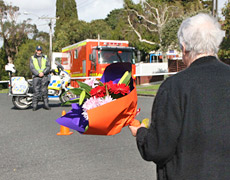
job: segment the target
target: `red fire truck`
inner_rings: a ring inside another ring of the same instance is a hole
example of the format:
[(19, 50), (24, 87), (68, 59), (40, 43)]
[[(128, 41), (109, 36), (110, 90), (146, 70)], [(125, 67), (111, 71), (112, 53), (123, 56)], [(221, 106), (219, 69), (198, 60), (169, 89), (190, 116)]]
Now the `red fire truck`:
[(121, 62), (128, 62), (132, 63), (132, 74), (135, 74), (135, 62), (136, 58), (135, 54), (135, 50), (133, 47), (129, 47), (128, 41), (112, 40), (99, 40), (87, 39), (78, 43), (62, 48), (62, 64), (66, 70), (70, 73), (72, 79), (71, 84), (74, 87), (76, 87), (76, 79), (82, 79), (90, 76), (94, 76), (99, 77), (103, 74), (105, 67), (112, 63)]

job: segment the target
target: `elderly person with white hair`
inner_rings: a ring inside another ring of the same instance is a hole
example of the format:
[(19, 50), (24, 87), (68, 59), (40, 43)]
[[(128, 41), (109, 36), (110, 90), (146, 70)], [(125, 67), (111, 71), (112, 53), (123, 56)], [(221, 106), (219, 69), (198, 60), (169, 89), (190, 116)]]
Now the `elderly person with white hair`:
[(167, 79), (161, 86), (153, 103), (152, 112), (151, 123), (149, 128), (145, 128), (143, 124), (139, 127), (129, 127), (133, 135), (136, 136), (137, 145), (142, 158), (148, 161), (152, 161), (156, 163), (158, 180), (230, 180), (230, 66), (223, 63), (218, 59), (217, 54), (219, 46), (222, 41), (224, 34), (215, 18), (207, 14), (199, 14), (183, 21), (178, 32), (178, 37), (183, 56), (183, 62), (187, 65), (186, 69)]

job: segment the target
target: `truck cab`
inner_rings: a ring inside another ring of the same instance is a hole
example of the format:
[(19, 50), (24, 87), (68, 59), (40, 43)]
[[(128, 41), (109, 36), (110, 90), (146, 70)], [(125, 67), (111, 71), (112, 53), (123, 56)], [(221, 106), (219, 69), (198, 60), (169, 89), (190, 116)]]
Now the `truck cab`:
[(133, 71), (135, 71), (135, 62), (136, 58), (134, 50), (136, 50), (132, 47), (120, 47), (102, 46), (98, 46), (93, 48), (92, 54), (90, 54), (89, 58), (91, 62), (91, 70), (90, 75), (99, 75), (103, 74), (104, 70), (108, 64), (120, 62), (130, 62), (134, 67)]
[(76, 43), (66, 47), (62, 48), (63, 57), (62, 58), (62, 64), (65, 69), (69, 70), (71, 78), (71, 86), (76, 87), (77, 85), (76, 80), (83, 80), (90, 76), (93, 76), (97, 78), (101, 77), (105, 69), (108, 65), (112, 63), (123, 62), (130, 62), (132, 65), (132, 74), (134, 75), (136, 70), (135, 67), (136, 56), (135, 55), (135, 50), (133, 47), (129, 47), (129, 42), (120, 40), (104, 40), (90, 39), (86, 39), (86, 40)]

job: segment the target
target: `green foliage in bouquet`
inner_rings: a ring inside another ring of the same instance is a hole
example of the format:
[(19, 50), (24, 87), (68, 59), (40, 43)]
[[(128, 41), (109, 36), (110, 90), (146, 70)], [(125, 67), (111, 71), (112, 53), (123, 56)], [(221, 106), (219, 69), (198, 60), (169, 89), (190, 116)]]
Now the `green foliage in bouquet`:
[[(73, 103), (78, 103), (76, 104), (82, 105), (85, 100), (88, 99), (93, 96), (92, 93), (93, 92), (95, 88), (83, 82), (77, 81), (77, 82), (79, 86), (78, 88), (69, 89), (66, 93), (70, 92), (76, 96), (76, 98), (68, 101), (62, 104), (63, 105), (69, 105)], [(131, 77), (131, 72), (126, 71), (119, 81), (118, 84), (119, 85), (123, 84), (127, 87), (129, 85)], [(115, 99), (116, 99), (123, 96), (120, 94), (110, 94), (108, 90), (108, 84), (106, 83), (102, 83), (101, 81), (97, 81), (98, 86), (101, 87), (105, 87), (105, 89), (106, 95), (110, 95)], [(64, 93), (63, 94), (64, 96)]]

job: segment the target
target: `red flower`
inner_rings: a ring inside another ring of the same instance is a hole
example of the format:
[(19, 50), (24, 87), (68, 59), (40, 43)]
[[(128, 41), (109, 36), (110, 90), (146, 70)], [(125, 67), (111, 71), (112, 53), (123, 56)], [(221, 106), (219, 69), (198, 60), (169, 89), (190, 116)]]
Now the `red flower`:
[(106, 93), (106, 90), (104, 86), (98, 86), (92, 89), (91, 90), (90, 92), (91, 96), (102, 97), (104, 97)]
[(124, 95), (128, 94), (130, 89), (129, 90), (129, 86), (127, 86), (124, 84), (113, 84), (115, 85), (111, 87), (110, 92), (116, 94), (120, 94)]
[(113, 81), (109, 81), (109, 82), (103, 84), (106, 85), (108, 90), (112, 89), (115, 85), (114, 83), (113, 85)]

